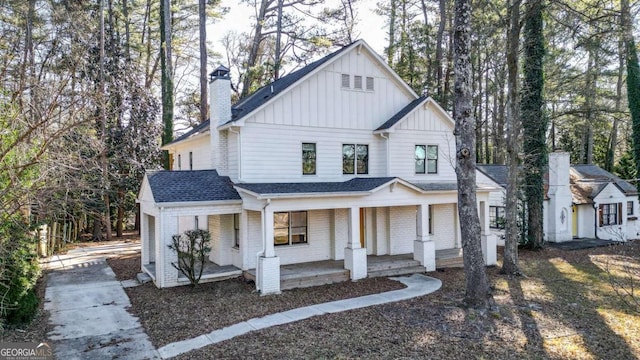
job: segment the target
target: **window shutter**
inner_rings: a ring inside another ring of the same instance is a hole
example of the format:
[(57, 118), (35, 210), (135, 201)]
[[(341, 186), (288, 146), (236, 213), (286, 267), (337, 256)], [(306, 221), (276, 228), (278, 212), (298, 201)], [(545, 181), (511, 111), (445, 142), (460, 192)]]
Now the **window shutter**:
[(622, 221), (622, 203), (618, 203), (618, 208), (617, 219), (616, 224), (622, 225), (620, 224), (624, 223)]

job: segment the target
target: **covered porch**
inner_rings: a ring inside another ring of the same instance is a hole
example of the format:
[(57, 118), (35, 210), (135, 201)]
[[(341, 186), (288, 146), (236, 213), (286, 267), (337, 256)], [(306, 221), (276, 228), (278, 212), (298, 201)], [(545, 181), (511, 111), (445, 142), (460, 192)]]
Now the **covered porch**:
[[(348, 281), (350, 277), (350, 271), (345, 269), (344, 260), (325, 260), (321, 261), (286, 265), (280, 266), (280, 290), (317, 286)], [(425, 267), (421, 265), (419, 261), (413, 259), (413, 253), (408, 254), (375, 256), (371, 255), (367, 256), (367, 277), (379, 277), (408, 275), (416, 273), (423, 273), (427, 271)], [(462, 249), (448, 249), (444, 250), (436, 250), (436, 269), (462, 267)], [(256, 268), (241, 272), (245, 278), (252, 281), (256, 281)]]

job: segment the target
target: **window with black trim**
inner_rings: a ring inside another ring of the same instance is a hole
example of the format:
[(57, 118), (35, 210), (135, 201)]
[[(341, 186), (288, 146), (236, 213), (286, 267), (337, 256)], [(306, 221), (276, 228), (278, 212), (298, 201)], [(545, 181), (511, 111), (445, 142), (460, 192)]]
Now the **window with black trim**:
[(434, 216), (433, 211), (433, 207), (432, 205), (428, 205), (428, 210), (429, 228), (429, 233), (430, 235), (434, 234), (434, 226), (433, 222)]
[(285, 245), (303, 244), (307, 242), (307, 211), (299, 211), (297, 212), (278, 212), (274, 213), (274, 245), (278, 246)]
[(234, 248), (239, 248), (240, 246), (240, 232), (239, 215), (240, 214), (237, 213), (233, 214), (234, 237)]
[(505, 229), (505, 207), (501, 206), (489, 206), (489, 227), (495, 229)]
[(438, 150), (438, 145), (415, 145), (415, 174), (437, 174)]
[(627, 201), (627, 216), (630, 216), (634, 215), (634, 202), (632, 201)]
[(599, 222), (601, 227), (606, 226), (617, 225), (622, 223), (620, 213), (621, 215), (622, 203), (612, 203), (608, 204), (599, 204)]
[(343, 144), (342, 148), (343, 160), (343, 174), (368, 174), (368, 145), (360, 144)]
[(178, 170), (181, 170), (181, 154), (178, 154)]
[(303, 175), (316, 175), (316, 143), (302, 143), (302, 171)]
[(193, 170), (193, 152), (189, 152), (189, 170)]

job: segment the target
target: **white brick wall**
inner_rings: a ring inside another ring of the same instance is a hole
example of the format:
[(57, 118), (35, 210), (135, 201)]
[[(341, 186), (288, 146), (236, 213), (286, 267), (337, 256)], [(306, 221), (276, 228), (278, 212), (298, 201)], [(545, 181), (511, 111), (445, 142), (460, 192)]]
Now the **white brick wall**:
[(431, 219), (433, 223), (433, 234), (429, 237), (436, 243), (436, 250), (456, 248), (456, 237), (457, 232), (455, 219), (457, 218), (456, 210), (454, 204), (440, 204), (438, 205), (433, 205), (433, 218)]
[(417, 209), (416, 206), (405, 206), (401, 207), (393, 207), (389, 209), (390, 213), (390, 255), (412, 253), (413, 251), (413, 242), (416, 238), (416, 213)]
[(349, 228), (348, 219), (348, 209), (333, 209), (334, 215), (334, 232), (333, 236), (334, 246), (334, 260), (344, 260), (344, 250), (347, 245), (348, 241)]

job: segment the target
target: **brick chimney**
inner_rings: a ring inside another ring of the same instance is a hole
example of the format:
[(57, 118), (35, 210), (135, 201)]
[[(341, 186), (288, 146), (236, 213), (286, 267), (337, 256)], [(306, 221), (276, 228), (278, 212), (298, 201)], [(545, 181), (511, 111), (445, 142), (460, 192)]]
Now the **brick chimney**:
[(572, 197), (570, 187), (570, 158), (569, 153), (557, 151), (549, 154), (548, 179), (548, 191), (549, 203), (547, 229), (548, 241), (553, 242), (571, 241), (572, 237)]
[(217, 127), (226, 123), (231, 119), (231, 85), (229, 73), (229, 69), (221, 65), (209, 75), (210, 117), (211, 163), (213, 169), (217, 169), (220, 175), (227, 175), (227, 131), (219, 132)]

